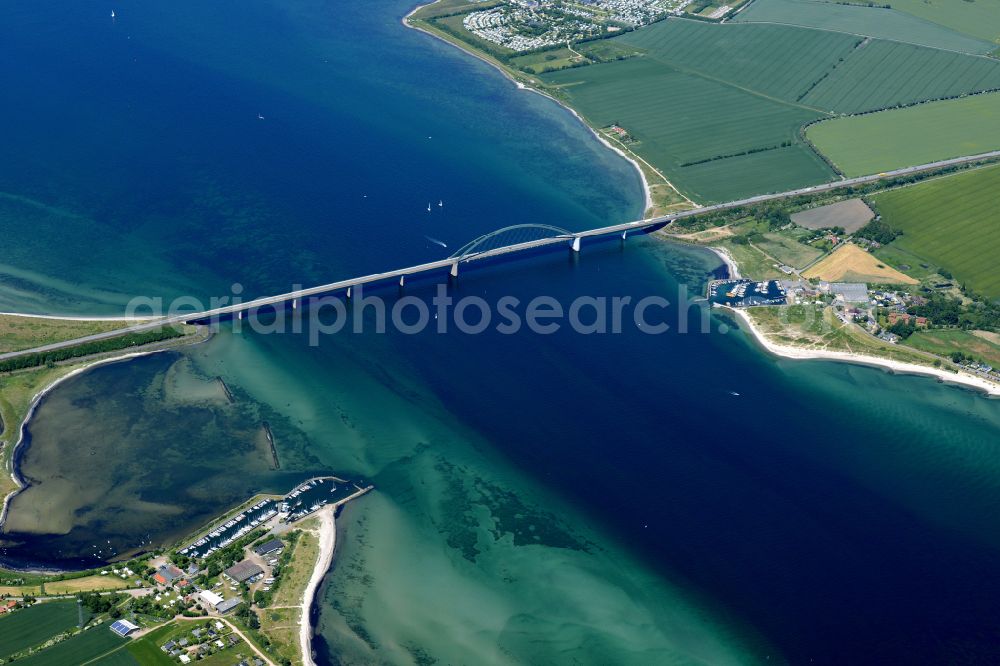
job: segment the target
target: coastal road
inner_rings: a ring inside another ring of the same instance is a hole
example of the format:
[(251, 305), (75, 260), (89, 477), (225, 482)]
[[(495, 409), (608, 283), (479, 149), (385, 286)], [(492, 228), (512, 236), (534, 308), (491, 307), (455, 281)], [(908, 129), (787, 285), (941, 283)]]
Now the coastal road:
[(661, 216), (539, 239), (492, 249), (485, 251), (349, 279), (198, 312), (173, 313), (123, 328), (29, 349), (0, 354), (0, 361), (38, 353), (45, 353), (79, 345), (118, 337), (123, 335), (153, 330), (165, 326), (212, 320), (229, 316), (242, 316), (242, 313), (262, 307), (282, 305), (289, 302), (296, 306), (305, 298), (342, 292), (363, 285), (404, 279), (408, 276), (438, 271), (451, 271), (457, 275), (458, 265), (542, 247), (570, 243), (577, 250), (579, 239), (647, 231), (680, 219), (693, 217), (805, 195), (817, 194), (940, 169), (1000, 158), (1000, 150), (939, 161), (777, 193), (759, 195), (735, 201), (711, 205)]

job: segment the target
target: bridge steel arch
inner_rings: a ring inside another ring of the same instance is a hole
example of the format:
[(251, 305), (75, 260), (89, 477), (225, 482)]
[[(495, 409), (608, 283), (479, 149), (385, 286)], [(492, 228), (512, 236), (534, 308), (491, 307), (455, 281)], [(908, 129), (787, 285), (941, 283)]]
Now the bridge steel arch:
[(539, 240), (563, 238), (570, 240), (574, 238), (574, 233), (556, 226), (541, 224), (520, 224), (506, 227), (483, 235), (471, 241), (454, 252), (449, 258), (456, 261), (462, 261), (483, 253), (508, 247), (513, 247)]

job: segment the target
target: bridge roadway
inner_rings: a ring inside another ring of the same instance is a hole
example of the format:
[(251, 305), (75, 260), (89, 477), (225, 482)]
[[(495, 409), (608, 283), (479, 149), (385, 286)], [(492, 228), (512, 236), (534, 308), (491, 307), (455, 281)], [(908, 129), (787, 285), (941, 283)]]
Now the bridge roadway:
[(661, 216), (514, 244), (459, 257), (453, 257), (409, 267), (349, 279), (204, 311), (161, 317), (123, 328), (25, 350), (0, 354), (0, 360), (36, 353), (42, 353), (90, 342), (113, 338), (126, 334), (147, 331), (166, 325), (189, 323), (231, 316), (241, 316), (242, 312), (292, 301), (297, 303), (308, 297), (347, 291), (355, 287), (399, 279), (402, 284), (406, 277), (446, 269), (456, 276), (460, 264), (558, 244), (570, 244), (575, 251), (580, 249), (580, 239), (647, 231), (679, 219), (714, 213), (740, 207), (871, 183), (882, 180), (976, 162), (1000, 157), (1000, 150), (974, 155), (950, 159), (812, 186), (780, 193), (760, 195), (736, 201), (722, 203)]

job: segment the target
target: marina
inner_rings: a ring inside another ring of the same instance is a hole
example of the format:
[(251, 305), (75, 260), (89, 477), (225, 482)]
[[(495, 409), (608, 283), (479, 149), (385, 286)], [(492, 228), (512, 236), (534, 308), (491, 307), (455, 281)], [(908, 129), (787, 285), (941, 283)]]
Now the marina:
[(225, 547), (257, 528), (276, 522), (285, 523), (295, 522), (310, 515), (325, 506), (332, 504), (336, 505), (358, 493), (367, 491), (372, 486), (362, 486), (350, 481), (331, 476), (312, 478), (299, 485), (283, 497), (264, 497), (256, 500), (252, 505), (238, 509), (236, 515), (225, 515), (205, 533), (177, 552), (183, 555), (194, 558), (204, 558)]
[(711, 280), (708, 289), (708, 300), (714, 304), (740, 308), (767, 305), (784, 305), (787, 301), (787, 292), (777, 280), (757, 281), (746, 279)]

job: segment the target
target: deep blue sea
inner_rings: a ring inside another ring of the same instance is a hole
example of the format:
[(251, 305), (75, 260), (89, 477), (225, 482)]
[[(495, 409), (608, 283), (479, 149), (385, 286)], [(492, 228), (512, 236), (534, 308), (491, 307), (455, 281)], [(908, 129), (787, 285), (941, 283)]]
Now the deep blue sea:
[[(650, 335), (630, 325), (618, 335), (538, 334), (337, 334), (311, 347), (306, 334), (262, 335), (225, 328), (208, 344), (93, 370), (64, 384), (40, 405), (21, 464), (34, 485), (13, 503), (7, 559), (77, 563), (106, 542), (122, 552), (145, 540), (162, 544), (261, 486), (278, 489), (319, 470), (372, 480), (378, 491), (348, 506), (339, 520), (338, 556), (319, 601), (319, 661), (323, 663), (791, 663), (795, 664), (990, 663), (1000, 662), (1000, 403), (934, 381), (839, 364), (774, 360), (715, 317), (708, 333)], [(0, 164), (0, 311), (105, 314), (119, 313), (131, 296), (226, 296), (237, 282), (247, 298), (440, 258), (452, 248), (493, 229), (530, 222), (582, 229), (641, 216), (642, 196), (638, 175), (555, 103), (517, 88), (488, 66), (399, 23), (411, 4), (389, 0), (353, 4), (308, 0), (112, 3), (17, 0), (0, 8), (0, 127), (5, 128)], [(496, 299), (674, 296), (680, 284), (697, 292), (720, 263), (712, 254), (636, 237), (462, 273), (450, 293)], [(255, 457), (259, 421), (271, 423), (284, 464), (279, 474)], [(431, 299), (438, 279), (382, 289), (390, 304), (403, 295)], [(218, 375), (236, 392), (238, 407), (225, 407), (212, 387)]]

